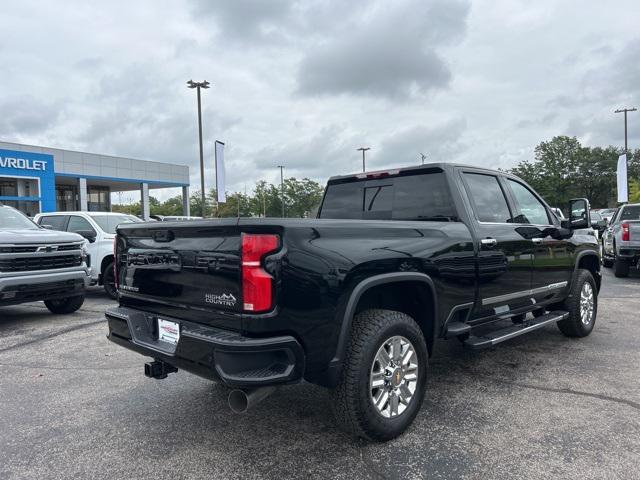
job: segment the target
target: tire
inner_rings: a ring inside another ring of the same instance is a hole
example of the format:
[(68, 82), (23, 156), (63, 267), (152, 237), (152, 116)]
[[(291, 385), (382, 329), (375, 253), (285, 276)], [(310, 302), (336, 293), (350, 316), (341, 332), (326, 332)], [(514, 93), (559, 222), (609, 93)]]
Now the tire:
[(613, 267), (614, 262), (611, 259), (602, 257), (604, 258), (602, 260), (602, 265), (607, 268), (609, 268)]
[(114, 268), (113, 262), (109, 262), (104, 269), (102, 273), (102, 277), (103, 287), (105, 291), (110, 298), (114, 300), (118, 298), (118, 294), (115, 285), (115, 280), (113, 268)]
[[(424, 337), (419, 327), (413, 319), (404, 313), (387, 310), (376, 309), (361, 312), (354, 319), (344, 365), (338, 386), (331, 391), (331, 405), (338, 423), (343, 430), (362, 438), (375, 441), (388, 441), (402, 434), (414, 420), (422, 404), (426, 387), (428, 360), (428, 354)], [(409, 357), (408, 368), (397, 367), (392, 371), (387, 371), (388, 375), (381, 372), (383, 365), (379, 359), (385, 358), (381, 351), (384, 350), (387, 359), (394, 360), (393, 347), (387, 343), (392, 340), (396, 342), (408, 342), (399, 349), (401, 358), (408, 350), (407, 344), (413, 348), (414, 354)], [(408, 393), (411, 387), (415, 388), (406, 403), (400, 401), (400, 392)], [(385, 383), (376, 389), (370, 382), (377, 369), (378, 381)], [(374, 405), (374, 398), (382, 400), (380, 409)], [(414, 366), (414, 362), (417, 367), (417, 375)], [(395, 415), (393, 409), (395, 403)]]
[(621, 278), (628, 277), (629, 273), (630, 265), (629, 261), (620, 259), (621, 258), (616, 258), (614, 264), (614, 273), (615, 277)]
[[(565, 299), (559, 307), (569, 312), (569, 317), (556, 323), (563, 334), (570, 337), (584, 337), (589, 335), (592, 331), (595, 325), (597, 313), (597, 287), (592, 275), (588, 270), (579, 269), (571, 288), (569, 296)], [(585, 290), (590, 290), (591, 294), (591, 299), (590, 308), (591, 312), (588, 318), (583, 318), (582, 314), (581, 305), (585, 307), (589, 304), (588, 300), (585, 296)]]
[(55, 300), (48, 300), (44, 302), (46, 306), (51, 313), (58, 314), (68, 314), (72, 313), (76, 311), (83, 305), (85, 297), (83, 294), (78, 296), (69, 297)]

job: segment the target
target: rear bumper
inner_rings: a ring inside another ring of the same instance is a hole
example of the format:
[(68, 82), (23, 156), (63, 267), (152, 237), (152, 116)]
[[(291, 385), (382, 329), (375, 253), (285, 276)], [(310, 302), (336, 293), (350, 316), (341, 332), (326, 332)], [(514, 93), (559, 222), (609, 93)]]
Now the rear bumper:
[(630, 260), (637, 260), (640, 256), (640, 246), (619, 246), (617, 254), (619, 258)]
[(304, 375), (305, 357), (303, 349), (296, 339), (290, 336), (283, 336), (264, 338), (251, 338), (232, 332), (202, 325), (162, 315), (162, 319), (180, 323), (180, 339), (176, 345), (158, 340), (157, 327), (158, 315), (126, 307), (115, 307), (107, 310), (105, 314), (108, 321), (108, 338), (115, 343), (146, 356), (152, 357), (205, 378), (221, 382), (229, 386), (249, 388), (298, 382)]

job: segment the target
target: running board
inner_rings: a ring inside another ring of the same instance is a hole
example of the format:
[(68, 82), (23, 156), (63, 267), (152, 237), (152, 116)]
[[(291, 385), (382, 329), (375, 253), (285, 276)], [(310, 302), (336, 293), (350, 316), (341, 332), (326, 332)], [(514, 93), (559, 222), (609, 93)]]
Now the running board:
[(473, 349), (478, 349), (487, 348), (502, 342), (543, 327), (549, 324), (555, 323), (568, 317), (569, 313), (564, 311), (554, 311), (544, 315), (523, 323), (514, 325), (501, 329), (490, 332), (482, 336), (470, 336), (464, 343), (464, 345)]

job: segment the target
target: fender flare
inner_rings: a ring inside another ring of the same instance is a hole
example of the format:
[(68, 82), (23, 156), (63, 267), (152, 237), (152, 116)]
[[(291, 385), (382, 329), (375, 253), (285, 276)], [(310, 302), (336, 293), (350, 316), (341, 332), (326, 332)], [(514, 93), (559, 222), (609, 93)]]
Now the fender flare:
[[(579, 268), (580, 261), (584, 258), (588, 256), (593, 256), (596, 260), (599, 267), (600, 265), (600, 256), (597, 251), (589, 250), (583, 250), (576, 255), (574, 266), (574, 270), (571, 277), (571, 284), (572, 286), (578, 272)], [(598, 291), (600, 288), (600, 283), (601, 285), (600, 279), (594, 278), (598, 287)], [(597, 269), (600, 271), (600, 268)]]
[(360, 299), (365, 292), (374, 287), (385, 284), (412, 281), (416, 281), (424, 283), (430, 290), (433, 298), (433, 305), (432, 314), (434, 319), (432, 337), (435, 342), (438, 332), (438, 316), (437, 296), (434, 282), (429, 275), (418, 272), (396, 272), (377, 275), (366, 278), (357, 284), (353, 289), (348, 300), (344, 311), (335, 353), (334, 358), (330, 361), (333, 366), (341, 365), (344, 358), (351, 331), (351, 327), (355, 313), (356, 308)]

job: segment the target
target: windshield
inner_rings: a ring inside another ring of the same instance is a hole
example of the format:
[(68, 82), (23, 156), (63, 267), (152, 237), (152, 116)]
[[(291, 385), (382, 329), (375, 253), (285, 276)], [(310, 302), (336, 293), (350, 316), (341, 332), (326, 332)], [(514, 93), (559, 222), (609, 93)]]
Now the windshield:
[(91, 217), (99, 226), (105, 233), (114, 234), (116, 233), (116, 228), (119, 224), (128, 223), (138, 223), (144, 221), (135, 216), (126, 214), (120, 215), (91, 215)]
[(0, 206), (0, 230), (23, 229), (36, 230), (40, 228), (37, 226), (23, 214), (17, 210), (7, 206)]
[(619, 221), (632, 220), (640, 220), (640, 205), (636, 205), (632, 206), (624, 206), (620, 215)]
[(320, 211), (319, 218), (346, 219), (416, 220), (429, 221), (457, 221), (456, 211), (443, 173), (439, 170), (381, 179), (346, 180), (346, 182), (329, 184)]

